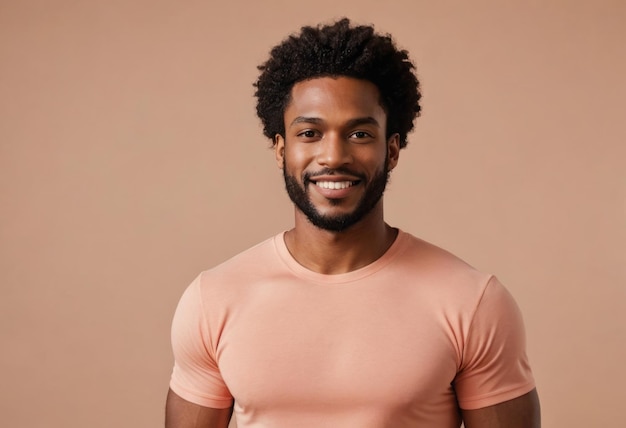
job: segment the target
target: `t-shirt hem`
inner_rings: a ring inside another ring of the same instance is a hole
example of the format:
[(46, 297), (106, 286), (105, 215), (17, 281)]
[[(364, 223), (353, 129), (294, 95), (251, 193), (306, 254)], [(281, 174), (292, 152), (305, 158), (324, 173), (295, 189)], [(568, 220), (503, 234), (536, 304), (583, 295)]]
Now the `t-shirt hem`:
[(459, 400), (459, 407), (464, 410), (474, 410), (499, 404), (522, 396), (532, 391), (536, 386), (534, 382), (530, 382), (516, 388), (502, 392), (498, 392), (481, 396), (474, 398)]
[(223, 409), (230, 408), (233, 404), (233, 398), (225, 398), (202, 396), (188, 391), (171, 381), (169, 386), (172, 391), (177, 395), (185, 400), (198, 405), (205, 407), (217, 409)]

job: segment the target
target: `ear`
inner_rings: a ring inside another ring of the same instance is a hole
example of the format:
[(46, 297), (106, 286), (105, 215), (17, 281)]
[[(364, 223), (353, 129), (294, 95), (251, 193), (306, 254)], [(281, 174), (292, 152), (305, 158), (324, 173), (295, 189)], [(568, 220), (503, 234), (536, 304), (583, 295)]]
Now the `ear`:
[(277, 133), (274, 138), (274, 144), (275, 158), (279, 169), (282, 169), (284, 164), (284, 160), (285, 142), (284, 137)]
[(387, 141), (387, 146), (388, 166), (390, 171), (396, 167), (398, 163), (400, 150), (400, 138), (398, 133), (394, 133)]

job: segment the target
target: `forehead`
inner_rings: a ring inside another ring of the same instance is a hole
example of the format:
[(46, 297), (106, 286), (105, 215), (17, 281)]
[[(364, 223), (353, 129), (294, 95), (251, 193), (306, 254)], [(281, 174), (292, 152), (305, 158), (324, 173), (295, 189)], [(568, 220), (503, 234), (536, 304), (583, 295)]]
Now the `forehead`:
[(285, 121), (289, 123), (289, 118), (300, 116), (317, 117), (325, 120), (334, 118), (343, 119), (349, 119), (357, 117), (373, 117), (377, 119), (385, 119), (385, 113), (380, 102), (380, 94), (378, 88), (369, 81), (347, 77), (320, 77), (299, 82), (294, 85), (291, 91), (290, 100), (285, 111)]

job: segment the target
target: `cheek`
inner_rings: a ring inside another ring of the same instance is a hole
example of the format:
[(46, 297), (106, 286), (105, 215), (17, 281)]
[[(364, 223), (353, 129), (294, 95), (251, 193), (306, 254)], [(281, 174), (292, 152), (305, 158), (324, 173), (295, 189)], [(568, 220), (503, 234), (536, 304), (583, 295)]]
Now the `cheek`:
[(367, 165), (368, 169), (381, 170), (384, 166), (387, 159), (387, 151), (386, 147), (382, 148), (376, 148), (375, 150), (363, 151), (358, 158), (360, 164), (364, 166)]
[(307, 168), (314, 158), (314, 156), (311, 150), (307, 150), (301, 149), (297, 150), (291, 149), (293, 150), (286, 150), (284, 158), (286, 167), (290, 170), (294, 170), (301, 171)]

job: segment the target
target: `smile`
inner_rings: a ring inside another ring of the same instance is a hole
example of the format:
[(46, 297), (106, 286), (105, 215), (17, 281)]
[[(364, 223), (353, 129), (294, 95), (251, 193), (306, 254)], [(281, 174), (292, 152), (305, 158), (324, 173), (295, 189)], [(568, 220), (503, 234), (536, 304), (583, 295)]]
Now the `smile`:
[(345, 189), (350, 187), (356, 184), (358, 182), (348, 181), (319, 181), (314, 183), (320, 188), (327, 189)]

